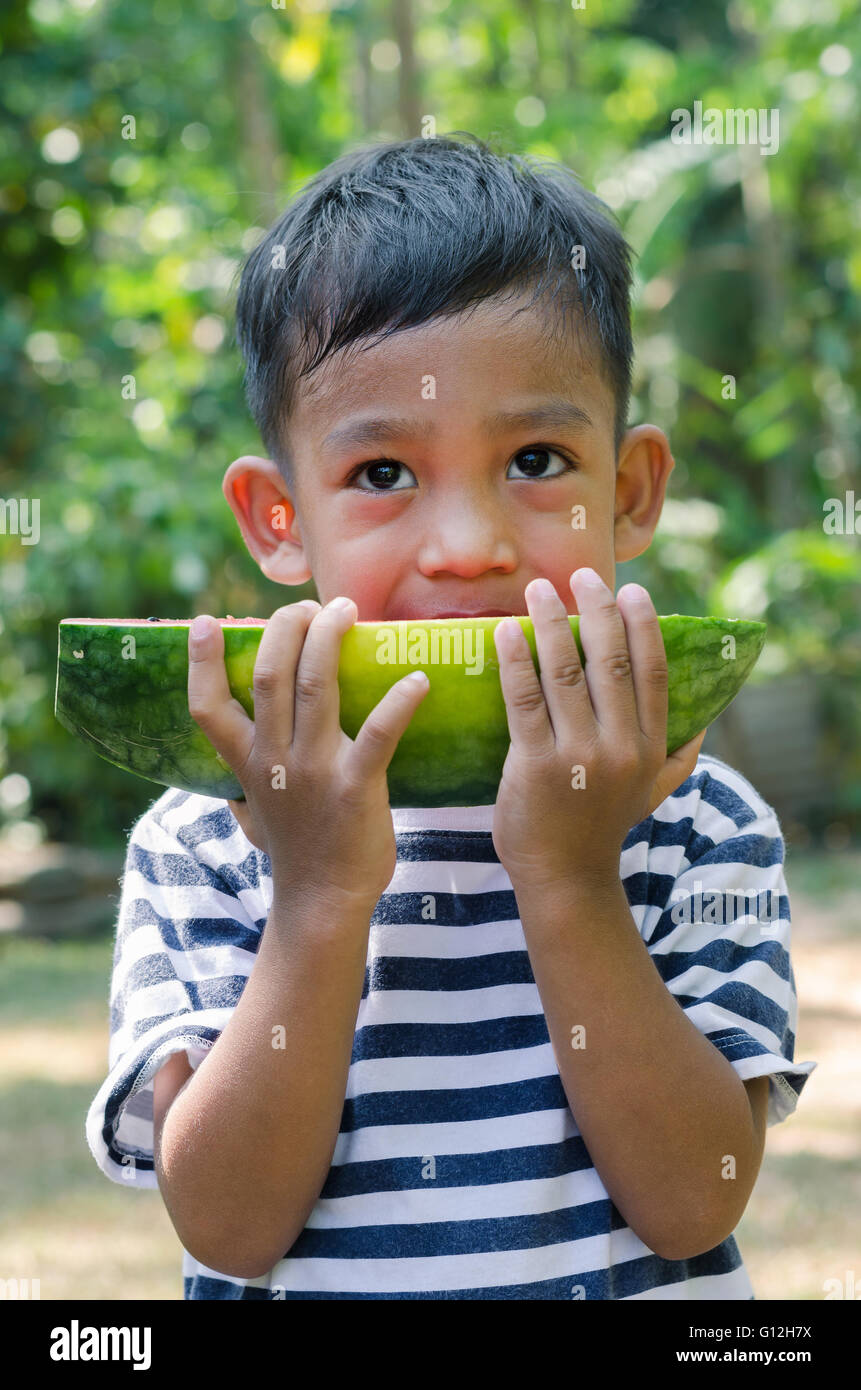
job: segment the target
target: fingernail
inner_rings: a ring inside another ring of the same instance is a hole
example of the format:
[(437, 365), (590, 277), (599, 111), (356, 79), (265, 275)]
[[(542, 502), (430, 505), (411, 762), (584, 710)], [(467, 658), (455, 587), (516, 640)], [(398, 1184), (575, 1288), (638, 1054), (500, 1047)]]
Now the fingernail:
[(519, 625), (513, 617), (504, 617), (496, 626), (494, 630), (494, 638), (496, 642), (501, 642), (505, 649), (511, 649), (515, 641), (515, 631)]
[(630, 583), (624, 586), (624, 591), (626, 595), (630, 595), (630, 598), (633, 602), (651, 605), (651, 599), (647, 590), (638, 584), (634, 583)]
[(338, 610), (345, 610), (354, 606), (354, 601), (348, 597), (340, 596), (333, 599), (328, 606), (333, 609)]
[(578, 580), (589, 587), (598, 588), (607, 588), (604, 582), (594, 569), (585, 567), (580, 569), (575, 573), (574, 578)]
[(548, 580), (544, 578), (535, 578), (528, 586), (531, 596), (543, 600), (549, 600), (558, 597), (552, 583)]
[(191, 623), (190, 634), (193, 646), (198, 647), (207, 639), (212, 630), (213, 618), (209, 615), (197, 615)]

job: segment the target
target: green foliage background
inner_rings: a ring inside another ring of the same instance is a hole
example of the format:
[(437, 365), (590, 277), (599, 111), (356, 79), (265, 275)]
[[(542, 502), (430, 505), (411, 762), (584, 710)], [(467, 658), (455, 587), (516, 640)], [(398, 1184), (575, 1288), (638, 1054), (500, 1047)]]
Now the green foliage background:
[[(160, 790), (102, 762), (53, 721), (57, 623), (62, 616), (179, 616), (199, 611), (268, 614), (286, 597), (250, 559), (219, 487), (228, 461), (263, 449), (244, 406), (232, 314), (240, 262), (294, 191), (348, 146), (417, 135), (430, 114), (439, 134), (466, 129), (507, 149), (561, 159), (614, 208), (638, 254), (636, 305), (637, 373), (631, 423), (650, 418), (669, 432), (677, 465), (656, 543), (624, 576), (647, 583), (659, 610), (764, 617), (772, 627), (761, 680), (799, 669), (832, 684), (835, 734), (845, 752), (833, 804), (844, 817), (860, 814), (861, 558), (858, 535), (825, 535), (823, 504), (855, 488), (859, 501), (858, 431), (861, 178), (858, 156), (861, 13), (848, 0), (607, 0), (576, 9), (561, 0), (296, 0), (282, 5), (223, 0), (183, 8), (170, 0), (139, 7), (107, 0), (11, 0), (0, 19), (0, 264), (5, 306), (0, 327), (0, 498), (40, 499), (40, 543), (0, 533), (0, 822), (30, 817), (52, 837), (113, 844)], [(674, 145), (671, 112), (694, 105), (779, 110), (779, 149), (767, 157), (750, 145)], [(122, 392), (133, 375), (135, 400)]]

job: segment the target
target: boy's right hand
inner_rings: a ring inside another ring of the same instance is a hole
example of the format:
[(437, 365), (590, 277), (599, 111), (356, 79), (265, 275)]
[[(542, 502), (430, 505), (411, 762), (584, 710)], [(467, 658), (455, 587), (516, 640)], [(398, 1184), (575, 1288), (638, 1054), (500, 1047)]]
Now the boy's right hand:
[(345, 607), (305, 600), (278, 608), (265, 627), (256, 659), (253, 679), (254, 721), (231, 694), (224, 663), (224, 639), (221, 625), (206, 615), (208, 631), (199, 639), (189, 630), (189, 713), (242, 784), (246, 802), (229, 802), (247, 838), (270, 857), (275, 892), (345, 899), (373, 908), (394, 874), (397, 858), (386, 773), (397, 744), (430, 684), (407, 676), (396, 682), (371, 711), (353, 742), (340, 727), (337, 676), (342, 636), (356, 620), (357, 608), (351, 599)]

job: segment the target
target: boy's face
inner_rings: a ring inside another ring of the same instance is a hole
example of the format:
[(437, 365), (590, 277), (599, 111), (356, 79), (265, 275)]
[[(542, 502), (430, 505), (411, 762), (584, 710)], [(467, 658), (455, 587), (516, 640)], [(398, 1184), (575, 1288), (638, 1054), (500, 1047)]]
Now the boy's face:
[[(513, 313), (524, 301), (484, 301), (467, 313), (401, 331), (366, 351), (351, 344), (301, 381), (288, 428), (296, 478), (289, 492), (275, 463), (249, 456), (233, 462), (225, 475), (224, 490), (253, 555), (270, 580), (299, 585), (313, 578), (321, 604), (343, 594), (355, 600), (360, 622), (492, 613), (527, 615), (524, 587), (539, 575), (551, 581), (571, 614), (578, 612), (568, 579), (577, 568), (591, 566), (615, 592), (615, 562), (633, 558), (648, 546), (660, 513), (672, 459), (664, 433), (649, 424), (627, 431), (616, 460), (613, 447), (614, 399), (587, 346), (546, 346), (540, 306)], [(365, 438), (350, 438), (361, 427)]]

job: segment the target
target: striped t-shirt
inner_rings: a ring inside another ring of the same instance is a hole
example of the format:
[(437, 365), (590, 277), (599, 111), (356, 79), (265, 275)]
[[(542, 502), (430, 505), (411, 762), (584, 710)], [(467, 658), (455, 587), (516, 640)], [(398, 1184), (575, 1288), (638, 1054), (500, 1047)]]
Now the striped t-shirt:
[[(266, 1276), (246, 1281), (206, 1267), (183, 1251), (184, 1296), (188, 1299), (750, 1299), (755, 1296), (734, 1237), (689, 1260), (660, 1259), (628, 1228), (592, 1163), (562, 1087), (510, 880), (494, 852), (491, 806), (394, 811), (397, 867), (371, 918), (367, 964), (338, 1139), (326, 1181), (301, 1235)], [(153, 1158), (153, 1076), (173, 1052), (184, 1050), (195, 1067), (226, 1025), (248, 978), (273, 899), (269, 859), (246, 839), (226, 802), (168, 789), (133, 826), (123, 875), (110, 998), (109, 1073), (90, 1106), (85, 1133), (94, 1158), (108, 1178), (134, 1187), (158, 1187)], [(814, 1062), (793, 1063), (797, 1008), (781, 835), (776, 815), (742, 776), (715, 758), (701, 755), (694, 773), (648, 817), (630, 830), (622, 846), (620, 873), (634, 921), (663, 980), (691, 1021), (722, 1053), (742, 1079), (769, 1074), (769, 1126), (791, 1115)]]

